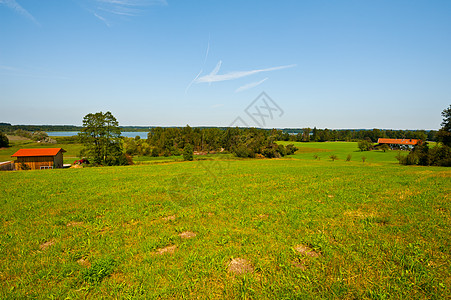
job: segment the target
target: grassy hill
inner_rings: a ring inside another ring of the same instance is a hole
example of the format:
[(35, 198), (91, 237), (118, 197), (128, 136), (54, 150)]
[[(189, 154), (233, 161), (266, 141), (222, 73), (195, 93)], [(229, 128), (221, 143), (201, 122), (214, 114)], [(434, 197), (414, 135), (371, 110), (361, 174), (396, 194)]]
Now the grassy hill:
[[(451, 222), (450, 213), (451, 171), (445, 168), (433, 167), (407, 167), (394, 164), (394, 153), (370, 152), (366, 164), (359, 159), (360, 153), (352, 152), (353, 159), (349, 162), (344, 161), (344, 155), (356, 150), (356, 145), (339, 143), (302, 144), (318, 150), (311, 152), (303, 148), (292, 159), (256, 160), (220, 160), (151, 164), (132, 166), (1, 173), (0, 228), (0, 298), (86, 298), (245, 298), (299, 298), (306, 299), (329, 298), (443, 298), (450, 293), (450, 250)], [(333, 152), (340, 158), (332, 162), (326, 157)], [(312, 153), (318, 153), (322, 160), (313, 160)]]

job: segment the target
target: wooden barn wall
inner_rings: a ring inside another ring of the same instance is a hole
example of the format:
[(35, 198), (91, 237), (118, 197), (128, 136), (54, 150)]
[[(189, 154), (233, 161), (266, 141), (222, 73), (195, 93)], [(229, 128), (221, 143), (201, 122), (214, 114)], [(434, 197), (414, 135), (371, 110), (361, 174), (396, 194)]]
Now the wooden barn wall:
[(54, 168), (63, 168), (63, 155), (61, 151), (54, 157)]
[(21, 170), (21, 164), (23, 164), (27, 165), (30, 169), (34, 170), (35, 169), (40, 169), (41, 166), (49, 166), (53, 167), (54, 163), (54, 157), (52, 156), (43, 156), (39, 157), (18, 157), (16, 161), (15, 162), (15, 166), (16, 170)]

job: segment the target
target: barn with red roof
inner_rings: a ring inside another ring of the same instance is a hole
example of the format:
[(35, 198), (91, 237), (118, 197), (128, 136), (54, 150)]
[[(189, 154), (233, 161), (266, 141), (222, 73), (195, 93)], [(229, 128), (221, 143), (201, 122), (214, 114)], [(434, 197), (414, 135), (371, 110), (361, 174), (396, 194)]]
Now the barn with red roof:
[(416, 145), (422, 143), (422, 140), (416, 139), (396, 139), (384, 138), (380, 138), (378, 139), (378, 143), (377, 147), (383, 144), (387, 144), (389, 145), (391, 149), (397, 148), (406, 149), (410, 149)]
[(20, 149), (10, 157), (15, 157), (18, 159), (14, 162), (15, 164), (15, 170), (27, 170), (44, 169), (63, 168), (63, 152), (67, 152), (61, 148), (37, 148), (35, 149)]

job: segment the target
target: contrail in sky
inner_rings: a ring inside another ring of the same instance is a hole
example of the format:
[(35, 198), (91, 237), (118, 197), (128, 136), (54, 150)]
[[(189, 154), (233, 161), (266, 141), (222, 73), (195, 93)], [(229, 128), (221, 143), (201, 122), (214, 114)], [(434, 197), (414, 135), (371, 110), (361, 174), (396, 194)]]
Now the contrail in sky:
[(18, 13), (24, 16), (34, 22), (35, 24), (40, 25), (34, 17), (26, 10), (14, 0), (0, 0), (0, 4), (4, 4), (5, 5), (11, 9), (15, 10)]
[(238, 79), (260, 73), (273, 71), (290, 68), (297, 66), (295, 65), (290, 65), (274, 67), (270, 68), (260, 69), (245, 71), (239, 71), (231, 72), (224, 74), (217, 74), (221, 65), (221, 61), (220, 60), (215, 68), (210, 74), (200, 77), (195, 80), (195, 83), (208, 83), (225, 81)]

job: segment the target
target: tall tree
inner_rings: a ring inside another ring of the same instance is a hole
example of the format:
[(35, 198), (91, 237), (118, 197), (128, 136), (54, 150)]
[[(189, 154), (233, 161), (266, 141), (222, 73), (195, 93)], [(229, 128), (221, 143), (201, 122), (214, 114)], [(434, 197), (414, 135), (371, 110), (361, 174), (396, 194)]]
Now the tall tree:
[(0, 147), (9, 147), (9, 140), (6, 135), (2, 132), (0, 130)]
[(117, 165), (126, 164), (126, 160), (122, 149), (121, 130), (118, 122), (114, 116), (109, 111), (105, 113), (99, 112), (94, 114), (90, 113), (83, 118), (83, 127), (79, 135), (81, 140), (85, 147), (85, 152), (89, 158), (91, 158), (96, 164), (113, 165)]
[(442, 114), (443, 118), (443, 122), (441, 123), (442, 127), (439, 131), (437, 135), (438, 136), (438, 140), (443, 143), (443, 145), (450, 147), (451, 147), (451, 104), (447, 109), (443, 110), (441, 114)]

